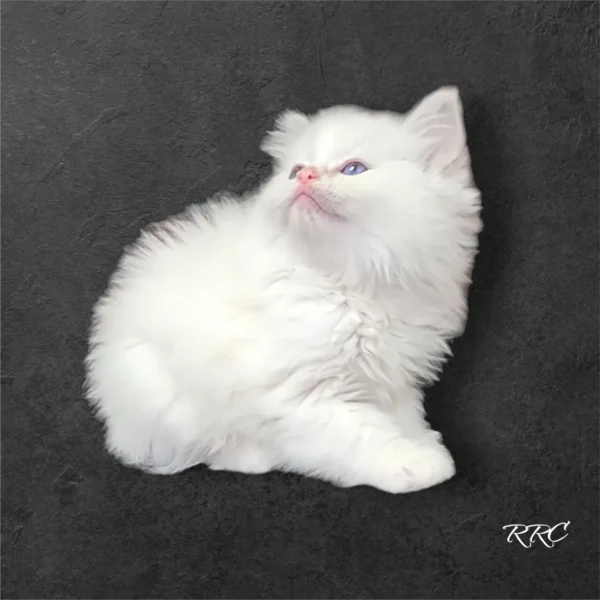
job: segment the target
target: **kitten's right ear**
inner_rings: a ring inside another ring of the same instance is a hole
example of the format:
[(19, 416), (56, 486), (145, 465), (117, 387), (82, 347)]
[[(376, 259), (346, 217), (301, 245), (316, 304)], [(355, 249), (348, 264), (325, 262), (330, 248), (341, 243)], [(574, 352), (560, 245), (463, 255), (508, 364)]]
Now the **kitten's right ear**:
[(458, 89), (453, 86), (447, 86), (438, 89), (421, 100), (405, 117), (404, 126), (413, 133), (418, 136), (422, 143), (416, 159), (425, 170), (443, 172), (464, 182), (469, 181), (470, 171), (470, 160), (465, 131), (462, 105)]
[(288, 110), (279, 115), (276, 121), (274, 130), (268, 132), (260, 147), (262, 151), (268, 154), (276, 160), (280, 161), (285, 158), (287, 149), (297, 138), (308, 125), (309, 121), (308, 117), (304, 114), (297, 111)]

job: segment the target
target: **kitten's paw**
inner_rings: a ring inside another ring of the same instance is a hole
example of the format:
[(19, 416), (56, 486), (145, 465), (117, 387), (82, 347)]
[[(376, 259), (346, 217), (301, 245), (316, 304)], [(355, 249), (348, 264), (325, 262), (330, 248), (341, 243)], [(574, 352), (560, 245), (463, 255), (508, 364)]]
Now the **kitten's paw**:
[(394, 458), (388, 456), (387, 460), (394, 462), (387, 465), (386, 474), (375, 483), (375, 487), (394, 494), (419, 491), (439, 484), (453, 477), (456, 471), (454, 462), (449, 452), (442, 443), (429, 444), (421, 445), (413, 444), (396, 453)]
[(262, 474), (271, 470), (273, 466), (265, 450), (258, 445), (248, 444), (243, 444), (236, 446), (231, 446), (227, 445), (223, 448), (209, 461), (208, 466), (212, 471), (222, 471), (222, 470), (239, 472), (249, 474)]

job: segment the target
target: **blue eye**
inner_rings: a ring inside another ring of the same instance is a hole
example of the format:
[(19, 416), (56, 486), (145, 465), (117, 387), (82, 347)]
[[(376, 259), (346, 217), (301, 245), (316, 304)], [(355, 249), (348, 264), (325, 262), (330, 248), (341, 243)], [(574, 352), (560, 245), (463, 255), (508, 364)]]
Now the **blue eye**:
[(341, 173), (345, 175), (357, 175), (363, 173), (368, 170), (364, 164), (357, 161), (352, 162), (348, 163), (341, 169)]

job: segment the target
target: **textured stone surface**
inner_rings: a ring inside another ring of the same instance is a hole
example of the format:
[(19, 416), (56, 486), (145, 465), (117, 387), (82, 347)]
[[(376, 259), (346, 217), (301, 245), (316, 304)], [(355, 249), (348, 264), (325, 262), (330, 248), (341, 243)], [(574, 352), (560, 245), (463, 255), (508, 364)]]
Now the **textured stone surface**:
[[(160, 2), (4, 2), (2, 8), (2, 585), (4, 598), (288, 598), (598, 598), (598, 3), (583, 2), (408, 3)], [(440, 383), (428, 394), (428, 410), (457, 459), (458, 476), (447, 484), (416, 495), (394, 497), (369, 489), (340, 490), (319, 482), (281, 474), (250, 477), (195, 469), (178, 477), (150, 477), (122, 468), (103, 452), (100, 429), (81, 398), (82, 368), (90, 311), (124, 247), (146, 225), (222, 189), (247, 190), (268, 173), (267, 161), (257, 146), (278, 111), (291, 106), (308, 111), (333, 103), (353, 103), (402, 111), (435, 87), (449, 83), (461, 86), (476, 180), (483, 193), (485, 228), (471, 296), (471, 320)], [(570, 536), (550, 550), (538, 544), (528, 550), (506, 542), (503, 526), (512, 523), (553, 523), (570, 520)]]

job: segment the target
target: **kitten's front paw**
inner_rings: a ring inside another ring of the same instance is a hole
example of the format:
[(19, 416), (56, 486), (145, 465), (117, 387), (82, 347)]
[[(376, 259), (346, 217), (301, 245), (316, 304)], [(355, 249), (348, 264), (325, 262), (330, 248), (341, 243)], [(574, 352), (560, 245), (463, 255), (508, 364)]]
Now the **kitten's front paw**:
[(455, 464), (448, 450), (440, 443), (422, 445), (412, 444), (403, 448), (399, 447), (394, 457), (390, 457), (386, 475), (376, 482), (375, 487), (394, 494), (419, 491), (439, 484), (453, 477), (455, 473)]

